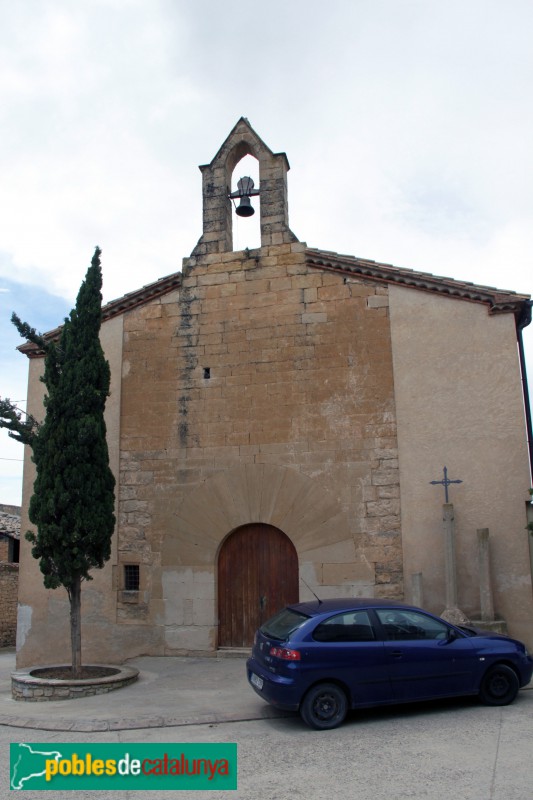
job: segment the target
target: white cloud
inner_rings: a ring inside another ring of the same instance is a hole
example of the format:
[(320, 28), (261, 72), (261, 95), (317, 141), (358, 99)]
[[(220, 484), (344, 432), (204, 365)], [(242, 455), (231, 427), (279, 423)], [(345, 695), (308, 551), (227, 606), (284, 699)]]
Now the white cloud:
[[(210, 161), (239, 117), (245, 115), (273, 151), (286, 150), (292, 169), (289, 175), (290, 224), (296, 234), (310, 245), (525, 292), (531, 291), (533, 188), (533, 106), (529, 100), (533, 74), (533, 5), (527, 0), (505, 4), (497, 0), (401, 0), (330, 0), (326, 7), (318, 0), (270, 0), (269, 4), (205, 0), (76, 0), (34, 1), (31, 5), (12, 3), (3, 8), (0, 35), (0, 122), (3, 144), (0, 154), (0, 228), (5, 258), (0, 258), (0, 274), (60, 296), (71, 306), (96, 244), (103, 248), (104, 296), (109, 300), (178, 269), (201, 235), (201, 177), (196, 165)], [(533, 350), (533, 336), (526, 330), (526, 347)]]

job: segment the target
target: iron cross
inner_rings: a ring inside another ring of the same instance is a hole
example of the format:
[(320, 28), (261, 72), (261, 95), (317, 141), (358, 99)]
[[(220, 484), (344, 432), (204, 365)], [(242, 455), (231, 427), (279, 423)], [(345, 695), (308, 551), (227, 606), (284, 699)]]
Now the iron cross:
[(435, 481), (430, 481), (430, 484), (435, 485), (443, 485), (445, 490), (445, 503), (447, 504), (449, 503), (448, 494), (448, 486), (453, 483), (455, 484), (459, 484), (463, 482), (462, 480), (449, 480), (447, 473), (447, 468), (448, 467), (444, 466), (443, 471), (444, 476), (443, 480), (438, 481), (434, 480)]

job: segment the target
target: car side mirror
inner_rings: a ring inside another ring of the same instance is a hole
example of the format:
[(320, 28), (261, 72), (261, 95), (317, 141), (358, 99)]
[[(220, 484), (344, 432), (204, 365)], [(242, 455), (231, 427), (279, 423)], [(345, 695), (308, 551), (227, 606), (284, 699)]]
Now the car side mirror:
[(448, 631), (447, 640), (450, 643), (454, 641), (458, 638), (458, 634), (455, 630), (450, 628)]

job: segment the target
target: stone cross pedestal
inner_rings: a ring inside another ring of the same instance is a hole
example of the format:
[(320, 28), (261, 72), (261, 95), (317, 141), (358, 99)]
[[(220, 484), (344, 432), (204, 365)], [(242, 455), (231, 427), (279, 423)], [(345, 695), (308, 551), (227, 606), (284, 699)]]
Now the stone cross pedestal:
[(469, 621), (465, 614), (458, 608), (457, 599), (457, 581), (455, 547), (455, 535), (454, 512), (452, 503), (445, 503), (443, 506), (443, 525), (445, 541), (445, 573), (446, 595), (446, 607), (440, 616), (455, 625), (468, 624)]

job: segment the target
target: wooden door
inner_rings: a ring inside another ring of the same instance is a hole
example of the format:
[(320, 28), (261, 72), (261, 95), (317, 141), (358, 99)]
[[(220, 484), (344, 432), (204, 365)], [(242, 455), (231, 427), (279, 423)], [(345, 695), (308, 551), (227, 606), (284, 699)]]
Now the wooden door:
[(256, 629), (266, 620), (287, 604), (298, 602), (298, 560), (296, 551), (290, 539), (280, 530), (270, 525), (257, 523), (237, 528), (224, 542), (219, 553), (218, 572), (219, 646), (232, 647), (246, 647), (252, 644)]

